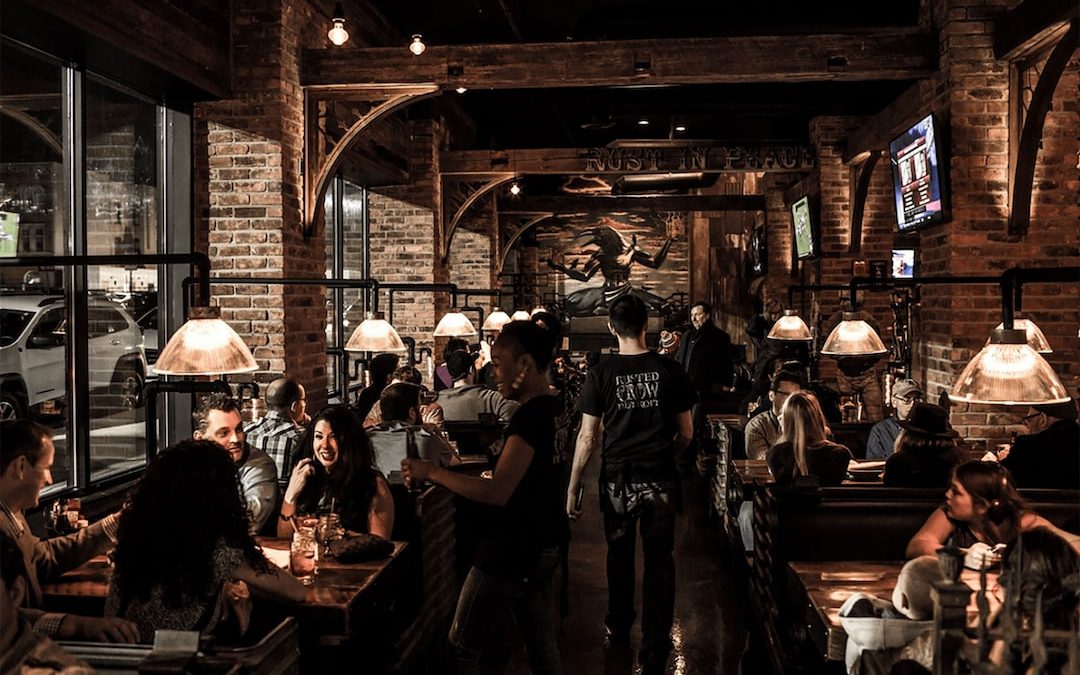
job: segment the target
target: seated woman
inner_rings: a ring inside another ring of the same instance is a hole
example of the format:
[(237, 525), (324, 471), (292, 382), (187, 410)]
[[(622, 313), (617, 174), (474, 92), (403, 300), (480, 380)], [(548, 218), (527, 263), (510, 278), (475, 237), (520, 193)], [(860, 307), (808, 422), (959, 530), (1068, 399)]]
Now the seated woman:
[(768, 466), (778, 484), (791, 484), (796, 476), (816, 476), (822, 486), (838, 486), (845, 478), (852, 453), (844, 446), (827, 440), (828, 431), (823, 413), (815, 396), (808, 392), (795, 392), (788, 397), (781, 410), (781, 438), (767, 453)]
[(1080, 536), (1072, 535), (1057, 528), (1044, 518), (1031, 511), (1015, 489), (1013, 480), (1007, 469), (994, 462), (969, 461), (954, 467), (946, 495), (946, 503), (934, 511), (922, 527), (909, 542), (906, 551), (907, 558), (934, 554), (951, 539), (957, 547), (970, 550), (965, 565), (977, 568), (991, 559), (990, 547), (999, 544), (1010, 544), (1018, 534), (1040, 527), (1046, 528), (1066, 540), (1075, 550), (1080, 551)]
[[(120, 519), (114, 571), (106, 599), (106, 615), (125, 618), (137, 624), (141, 642), (151, 642), (157, 629), (213, 631), (221, 620), (222, 594), (231, 580), (241, 580), (257, 592), (296, 602), (304, 601), (308, 590), (291, 576), (275, 567), (264, 557), (249, 532), (248, 517), (240, 495), (238, 474), (228, 454), (212, 441), (183, 441), (159, 456), (150, 465)], [(247, 594), (232, 586), (229, 594), (239, 596)]]
[(953, 467), (963, 462), (965, 458), (957, 446), (957, 433), (948, 425), (948, 412), (940, 406), (920, 402), (915, 404), (907, 418), (898, 422), (902, 429), (895, 443), (893, 453), (885, 463), (884, 482), (885, 486), (942, 488), (947, 487)]
[(290, 536), (293, 530), (292, 517), (298, 514), (315, 514), (331, 511), (340, 515), (342, 525), (349, 531), (373, 534), (388, 540), (393, 529), (394, 515), (393, 499), (386, 478), (375, 469), (373, 448), (357, 416), (346, 406), (331, 406), (318, 413), (311, 422), (298, 450), (298, 461), (291, 475), (285, 493), (277, 528), (279, 537)]

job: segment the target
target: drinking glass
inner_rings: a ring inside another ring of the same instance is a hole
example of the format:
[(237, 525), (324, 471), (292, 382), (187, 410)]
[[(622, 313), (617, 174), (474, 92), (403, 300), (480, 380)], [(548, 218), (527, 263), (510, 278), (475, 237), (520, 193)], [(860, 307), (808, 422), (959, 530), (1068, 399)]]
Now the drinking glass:
[(292, 542), (290, 548), (290, 573), (305, 585), (310, 585), (314, 584), (317, 565), (317, 549), (315, 528), (308, 526), (299, 526), (293, 534)]
[(321, 547), (320, 555), (331, 556), (330, 543), (343, 537), (345, 532), (341, 524), (340, 515), (335, 513), (328, 513), (320, 516), (319, 519), (316, 532), (318, 542)]

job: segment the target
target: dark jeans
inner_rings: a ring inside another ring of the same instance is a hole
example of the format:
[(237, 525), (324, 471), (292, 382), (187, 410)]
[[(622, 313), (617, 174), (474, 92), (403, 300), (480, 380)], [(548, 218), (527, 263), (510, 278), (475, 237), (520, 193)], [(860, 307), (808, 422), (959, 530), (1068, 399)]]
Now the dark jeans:
[(642, 597), (642, 637), (640, 660), (647, 668), (651, 665), (657, 668), (666, 662), (672, 646), (670, 635), (673, 620), (675, 593), (675, 566), (673, 557), (676, 489), (674, 485), (649, 483), (626, 483), (626, 493), (630, 498), (624, 500), (629, 508), (621, 508), (614, 503), (618, 501), (613, 482), (604, 485), (606, 504), (604, 510), (605, 535), (608, 543), (607, 570), (609, 593), (608, 613), (605, 622), (613, 633), (628, 633), (636, 618), (634, 610), (636, 527), (640, 524), (644, 562)]
[(512, 612), (523, 638), (529, 659), (531, 672), (537, 675), (549, 674), (560, 675), (562, 671), (552, 614), (552, 579), (559, 560), (558, 548), (549, 548), (542, 551), (530, 574), (523, 576), (497, 575), (474, 567), (470, 569), (461, 591), (449, 637), (455, 673), (466, 675), (479, 674), (479, 661), (483, 647), (492, 635), (503, 627), (508, 609)]

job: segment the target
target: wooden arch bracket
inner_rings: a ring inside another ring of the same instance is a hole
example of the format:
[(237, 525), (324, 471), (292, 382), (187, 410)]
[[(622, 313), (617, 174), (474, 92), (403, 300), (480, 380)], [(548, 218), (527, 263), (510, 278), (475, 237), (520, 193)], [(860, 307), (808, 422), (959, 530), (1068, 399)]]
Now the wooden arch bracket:
[(851, 199), (851, 220), (849, 230), (849, 240), (848, 253), (859, 253), (861, 249), (862, 233), (862, 227), (865, 211), (866, 202), (873, 172), (882, 154), (879, 150), (868, 153), (868, 157), (851, 170), (854, 175), (853, 192)]
[[(1054, 92), (1068, 63), (1078, 46), (1078, 24), (1075, 19), (1053, 49), (1046, 61), (1034, 90), (1020, 134), (1019, 142), (1010, 177), (1011, 193), (1009, 219), (1009, 233), (1013, 235), (1024, 235), (1029, 227), (1034, 174), (1046, 116), (1049, 110)], [(1012, 68), (1023, 67), (1019, 64), (1013, 63)]]
[(451, 244), (457, 228), (469, 210), (486, 196), (491, 194), (499, 187), (517, 178), (515, 173), (504, 173), (485, 181), (453, 181), (448, 189), (445, 183), (440, 193), (440, 210), (443, 236), (442, 241), (441, 261), (444, 265), (448, 263)]
[(500, 219), (498, 225), (498, 231), (500, 251), (500, 258), (497, 273), (501, 273), (505, 267), (507, 257), (517, 241), (526, 231), (555, 214), (550, 212), (541, 213), (519, 213), (508, 216), (506, 221)]
[[(303, 231), (305, 238), (312, 236), (323, 209), (324, 197), (350, 146), (376, 121), (401, 109), (421, 99), (437, 95), (441, 92), (436, 84), (413, 84), (407, 85), (380, 84), (333, 87), (306, 87), (304, 92), (305, 129), (304, 138), (304, 168)], [(319, 150), (317, 121), (317, 100), (336, 96), (346, 97), (351, 101), (368, 101), (373, 105), (355, 121), (345, 133), (325, 154)]]

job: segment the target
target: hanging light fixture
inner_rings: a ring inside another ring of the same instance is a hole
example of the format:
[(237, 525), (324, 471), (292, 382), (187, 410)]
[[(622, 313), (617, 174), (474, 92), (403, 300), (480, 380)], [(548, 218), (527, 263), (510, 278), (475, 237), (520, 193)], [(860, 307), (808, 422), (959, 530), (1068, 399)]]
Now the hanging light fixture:
[(824, 355), (838, 357), (882, 355), (888, 351), (878, 335), (870, 325), (859, 317), (858, 312), (844, 311), (843, 319), (833, 330), (828, 337), (820, 353)]
[(457, 308), (453, 308), (448, 313), (443, 316), (433, 332), (433, 336), (438, 337), (460, 337), (473, 336), (477, 335), (477, 331), (469, 319), (461, 312)]
[(1025, 330), (997, 328), (991, 334), (989, 342), (966, 366), (948, 396), (956, 402), (1010, 405), (1032, 405), (1067, 402), (1071, 400), (1064, 386), (1044, 358), (1029, 345)]
[[(1041, 329), (1032, 321), (1028, 319), (1014, 319), (1014, 329), (1024, 331), (1026, 336), (1027, 344), (1039, 354), (1049, 354), (1054, 352)], [(1004, 322), (998, 324), (995, 330), (1002, 330), (1004, 327)], [(986, 345), (990, 345), (990, 339), (987, 339)]]
[(220, 316), (220, 307), (191, 307), (188, 320), (171, 336), (152, 368), (155, 373), (162, 375), (207, 375), (243, 373), (258, 370), (258, 366), (250, 350), (239, 336)]
[(387, 352), (408, 351), (394, 327), (386, 321), (382, 312), (369, 312), (363, 322), (355, 329), (344, 348), (347, 351), (374, 352)]
[(524, 310), (516, 310), (511, 316), (511, 321), (529, 321), (531, 317), (530, 313)]
[(413, 34), (411, 40), (409, 47), (409, 50), (416, 56), (422, 55), (426, 49), (426, 46), (422, 39), (421, 34)]
[(501, 331), (502, 327), (511, 320), (510, 316), (500, 309), (497, 309), (486, 317), (482, 326), (482, 330), (489, 331)]
[(782, 341), (811, 341), (813, 337), (806, 323), (800, 318), (795, 310), (784, 310), (783, 316), (775, 322), (767, 336), (767, 339)]
[(514, 181), (510, 186), (509, 191), (511, 195), (516, 196), (520, 195), (521, 191), (522, 191), (520, 186), (518, 182)]
[(342, 3), (339, 1), (335, 3), (332, 21), (332, 26), (327, 35), (329, 39), (334, 45), (340, 46), (349, 40), (349, 35), (344, 26), (345, 18)]

